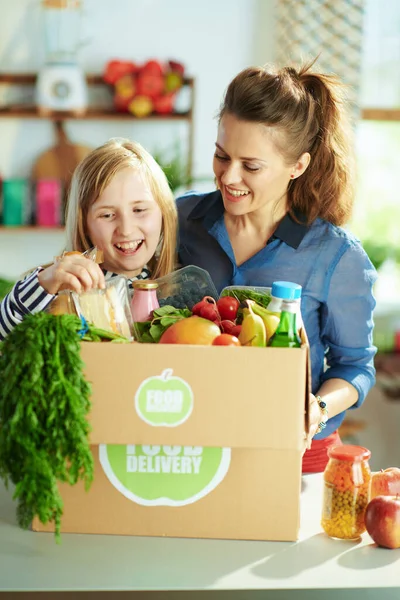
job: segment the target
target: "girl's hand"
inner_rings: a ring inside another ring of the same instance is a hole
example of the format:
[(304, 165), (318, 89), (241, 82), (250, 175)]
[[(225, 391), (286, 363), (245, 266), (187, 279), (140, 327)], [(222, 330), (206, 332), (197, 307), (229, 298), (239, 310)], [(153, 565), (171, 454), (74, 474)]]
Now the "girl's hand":
[(104, 275), (97, 263), (79, 254), (71, 254), (64, 256), (53, 264), (39, 272), (38, 279), (41, 286), (50, 294), (54, 295), (63, 289), (67, 289), (79, 293), (91, 290), (96, 288), (105, 289), (105, 283)]
[(309, 419), (309, 432), (307, 436), (307, 449), (311, 448), (312, 439), (317, 432), (320, 423), (322, 419), (321, 409), (320, 408), (318, 402), (316, 398), (313, 394), (310, 394)]

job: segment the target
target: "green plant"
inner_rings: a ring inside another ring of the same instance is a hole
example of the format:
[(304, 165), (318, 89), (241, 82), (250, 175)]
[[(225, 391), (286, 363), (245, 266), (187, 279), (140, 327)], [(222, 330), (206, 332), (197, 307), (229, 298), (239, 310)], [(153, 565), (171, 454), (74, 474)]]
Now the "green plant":
[(88, 436), (90, 428), (87, 418), (91, 404), (90, 400), (91, 388), (84, 375), (80, 340), (97, 341), (106, 340), (110, 343), (128, 341), (120, 336), (105, 331), (88, 324), (86, 328), (77, 316), (68, 314), (57, 316), (43, 312), (27, 315), (22, 322), (13, 329), (0, 346), (0, 474), (6, 485), (10, 482), (15, 485), (14, 497), (17, 501), (17, 519), (21, 527), (28, 528), (36, 515), (43, 524), (54, 521), (56, 538), (59, 542), (63, 503), (58, 487), (58, 482), (65, 482), (73, 485), (82, 479), (88, 489), (93, 478), (93, 459), (90, 449)]
[(14, 284), (15, 283), (11, 281), (6, 279), (0, 278), (0, 301), (7, 295), (12, 288)]
[(374, 266), (378, 271), (387, 258), (393, 258), (395, 261), (400, 263), (400, 251), (390, 245), (387, 245), (380, 242), (368, 239), (362, 241), (363, 248), (365, 250)]
[(191, 185), (194, 179), (189, 175), (188, 170), (187, 162), (183, 159), (181, 149), (179, 142), (176, 142), (172, 148), (164, 151), (159, 150), (154, 152), (153, 156), (164, 172), (167, 178), (172, 191), (174, 192), (181, 187), (187, 187)]

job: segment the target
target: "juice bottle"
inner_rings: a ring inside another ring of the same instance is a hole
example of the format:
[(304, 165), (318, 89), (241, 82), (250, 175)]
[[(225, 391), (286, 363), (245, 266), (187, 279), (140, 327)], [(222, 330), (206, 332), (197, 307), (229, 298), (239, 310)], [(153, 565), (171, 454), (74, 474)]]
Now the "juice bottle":
[(277, 281), (272, 283), (271, 294), (271, 301), (269, 302), (267, 310), (276, 316), (280, 317), (282, 302), (284, 299), (291, 300), (299, 300), (298, 306), (298, 311), (296, 317), (296, 322), (297, 332), (301, 329), (303, 325), (300, 308), (302, 287), (301, 285), (292, 282), (284, 281)]
[(159, 306), (157, 294), (158, 283), (151, 280), (135, 280), (132, 284), (134, 291), (133, 297), (131, 301), (131, 309), (132, 317), (134, 322), (144, 322), (150, 320), (152, 311), (160, 307)]
[(297, 332), (296, 321), (296, 317), (298, 310), (298, 300), (286, 300), (282, 300), (280, 319), (277, 329), (268, 342), (268, 346), (273, 347), (280, 347), (301, 348), (301, 341)]

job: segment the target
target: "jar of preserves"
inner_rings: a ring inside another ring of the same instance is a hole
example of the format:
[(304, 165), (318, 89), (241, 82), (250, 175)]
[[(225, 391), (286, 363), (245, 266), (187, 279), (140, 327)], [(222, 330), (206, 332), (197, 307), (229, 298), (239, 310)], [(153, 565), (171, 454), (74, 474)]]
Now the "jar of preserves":
[(368, 461), (371, 455), (370, 451), (364, 447), (352, 445), (334, 446), (328, 450), (329, 460), (324, 472), (324, 482), (323, 505), (321, 525), (325, 532), (332, 538), (345, 539), (357, 539), (366, 529), (364, 522), (365, 511), (370, 498), (371, 473)]

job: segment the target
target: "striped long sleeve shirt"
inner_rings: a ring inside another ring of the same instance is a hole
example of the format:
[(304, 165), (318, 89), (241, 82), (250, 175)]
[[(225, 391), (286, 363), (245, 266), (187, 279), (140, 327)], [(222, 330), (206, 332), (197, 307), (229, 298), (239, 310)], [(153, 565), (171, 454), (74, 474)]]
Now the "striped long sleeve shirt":
[[(0, 341), (4, 339), (11, 331), (15, 326), (22, 322), (25, 315), (40, 312), (46, 309), (55, 297), (54, 295), (46, 292), (39, 282), (38, 277), (41, 268), (38, 268), (24, 279), (16, 283), (13, 288), (0, 304)], [(130, 287), (133, 281), (137, 279), (149, 279), (150, 273), (146, 265), (139, 275), (127, 280)], [(110, 271), (103, 271), (107, 281), (118, 275)]]

